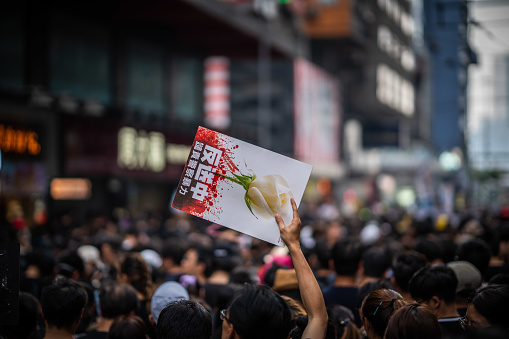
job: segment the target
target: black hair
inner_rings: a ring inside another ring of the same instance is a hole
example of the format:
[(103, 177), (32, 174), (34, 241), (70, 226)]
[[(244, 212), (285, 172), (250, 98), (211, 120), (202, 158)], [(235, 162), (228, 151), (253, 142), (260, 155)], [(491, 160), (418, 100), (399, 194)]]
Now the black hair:
[(239, 257), (239, 253), (237, 249), (232, 245), (222, 244), (214, 247), (213, 252), (213, 258), (211, 264), (212, 265), (211, 270), (214, 271), (219, 270), (224, 271), (229, 273), (233, 271), (240, 264), (238, 259)]
[(376, 334), (381, 338), (383, 338), (389, 320), (396, 310), (406, 305), (406, 302), (399, 293), (391, 289), (380, 289), (372, 292), (365, 298), (361, 306), (361, 309), (364, 319), (368, 321)]
[(247, 285), (237, 294), (229, 308), (229, 319), (235, 330), (241, 339), (253, 339), (257, 338), (286, 339), (291, 329), (291, 312), (289, 306), (282, 297), (265, 285)]
[(443, 255), (443, 249), (442, 244), (436, 241), (428, 239), (420, 239), (416, 244), (414, 248), (416, 252), (423, 254), (427, 261), (430, 263), (438, 259), (442, 259)]
[(75, 271), (79, 271), (80, 275), (84, 272), (84, 263), (81, 257), (76, 253), (78, 252), (74, 251), (62, 257), (59, 261), (58, 266), (58, 270), (59, 274), (65, 277), (70, 278)]
[(419, 339), (442, 338), (442, 332), (441, 327), (435, 315), (431, 311), (427, 305), (417, 303), (413, 303), (400, 308), (390, 317), (384, 337), (386, 339)]
[(457, 254), (457, 260), (467, 261), (471, 263), (480, 271), (483, 278), (488, 268), (491, 257), (491, 250), (488, 244), (483, 240), (478, 238), (474, 238), (462, 244), (458, 247)]
[(148, 270), (148, 266), (143, 258), (140, 253), (136, 252), (128, 252), (122, 262), (120, 268), (121, 273), (126, 274), (129, 284), (133, 286), (137, 291), (148, 297), (149, 279), (150, 275)]
[(355, 275), (358, 269), (362, 256), (362, 248), (360, 243), (351, 239), (345, 239), (337, 242), (333, 247), (331, 252), (331, 256), (334, 262), (334, 267), (337, 275), (347, 276), (351, 276)]
[(369, 277), (382, 278), (385, 272), (390, 266), (391, 260), (388, 251), (380, 247), (376, 246), (368, 249), (364, 254), (362, 258), (363, 265), (364, 271), (364, 275)]
[(272, 288), (274, 285), (276, 274), (276, 272), (280, 269), (290, 269), (284, 265), (279, 265), (278, 263), (274, 262), (273, 262), (271, 266), (266, 271), (263, 279), (265, 284), (266, 285)]
[(182, 242), (176, 239), (170, 239), (165, 242), (165, 245), (161, 253), (162, 258), (171, 258), (174, 262), (175, 264), (180, 265), (181, 262), (187, 249), (186, 246), (182, 245)]
[(131, 312), (136, 310), (138, 301), (136, 291), (130, 284), (112, 282), (102, 286), (99, 295), (99, 300), (101, 313), (104, 318), (113, 319), (122, 315), (129, 315)]
[(230, 274), (229, 283), (242, 285), (245, 284), (253, 284), (254, 282), (249, 272), (246, 268), (242, 267), (236, 267), (238, 268), (234, 269), (232, 273)]
[(147, 327), (144, 321), (138, 316), (133, 315), (127, 316), (123, 315), (116, 318), (110, 328), (107, 339), (147, 339)]
[(94, 287), (89, 283), (84, 281), (80, 281), (79, 284), (84, 288), (87, 293), (87, 302), (84, 309), (83, 315), (80, 322), (78, 327), (75, 332), (78, 333), (83, 333), (87, 331), (89, 327), (96, 319), (98, 315), (97, 312), (97, 307), (96, 300), (94, 294)]
[(352, 338), (356, 333), (360, 339), (360, 332), (355, 322), (355, 318), (353, 312), (348, 308), (344, 306), (340, 305), (334, 305), (327, 308), (328, 317), (333, 324), (335, 328), (336, 332), (336, 338), (341, 338), (346, 332), (346, 338)]
[(313, 251), (316, 255), (320, 268), (324, 269), (328, 269), (330, 268), (329, 263), (330, 258), (331, 260), (331, 250), (327, 244), (326, 240), (319, 240), (318, 242), (317, 240), (315, 247)]
[(509, 309), (507, 306), (509, 303), (509, 285), (488, 284), (488, 285), (480, 287), (473, 292), (468, 299), (468, 303), (473, 304), (476, 310), (483, 316), (484, 316), (491, 326), (498, 326), (503, 328), (507, 328), (507, 319), (509, 319)]
[(409, 282), (412, 277), (417, 271), (425, 266), (426, 262), (422, 255), (416, 252), (411, 252), (399, 254), (392, 266), (393, 274), (399, 288), (404, 292), (408, 292), (408, 288)]
[[(304, 316), (299, 316), (295, 321), (295, 326), (291, 331), (289, 336), (293, 339), (301, 339), (305, 329), (307, 327), (308, 321), (308, 316), (306, 315)], [(339, 338), (341, 337), (337, 335), (336, 329), (332, 321), (328, 320), (326, 332), (324, 339), (332, 339)]]
[(440, 243), (443, 250), (443, 254), (442, 257), (444, 264), (446, 264), (452, 261), (454, 261), (456, 255), (457, 247), (456, 243), (452, 240), (443, 238), (445, 239), (440, 239), (439, 242)]
[(358, 304), (361, 305), (364, 298), (372, 292), (379, 289), (388, 289), (395, 290), (394, 286), (387, 280), (378, 279), (378, 280), (369, 281), (361, 286), (360, 287), (358, 291)]
[(37, 325), (39, 313), (39, 304), (37, 300), (33, 295), (24, 292), (20, 292), (19, 297), (19, 321), (17, 325), (4, 325), (0, 326), (0, 335), (7, 339), (23, 339), (32, 337), (37, 328)]
[(410, 281), (409, 286), (410, 293), (415, 300), (429, 301), (433, 296), (437, 296), (439, 299), (444, 300), (446, 304), (455, 303), (456, 293), (456, 289), (458, 285), (458, 280), (453, 270), (445, 265), (437, 265), (433, 266), (425, 267), (416, 272)]
[(157, 339), (209, 339), (212, 333), (212, 321), (210, 313), (198, 302), (190, 300), (181, 300), (170, 303), (162, 310), (158, 318), (157, 325)]
[(504, 284), (509, 285), (509, 273), (499, 273), (495, 275), (489, 280), (489, 284)]
[(50, 326), (56, 326), (58, 329), (71, 327), (78, 317), (79, 317), (87, 302), (87, 294), (84, 288), (78, 283), (66, 278), (59, 278), (54, 280), (51, 284), (42, 289), (41, 298), (41, 305), (43, 314), (46, 321)]

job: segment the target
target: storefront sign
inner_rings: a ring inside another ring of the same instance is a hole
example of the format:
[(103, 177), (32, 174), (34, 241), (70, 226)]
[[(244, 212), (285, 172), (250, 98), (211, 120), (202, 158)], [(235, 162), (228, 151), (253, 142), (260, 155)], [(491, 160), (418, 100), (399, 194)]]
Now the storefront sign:
[(57, 200), (85, 200), (90, 198), (91, 194), (92, 185), (89, 179), (77, 178), (54, 178), (51, 182), (50, 188), (50, 192), (52, 199)]
[(155, 172), (162, 172), (165, 168), (167, 163), (176, 165), (185, 164), (190, 151), (190, 146), (167, 143), (164, 134), (157, 132), (147, 132), (143, 130), (138, 131), (131, 127), (122, 127), (118, 133), (118, 143), (117, 162), (119, 167), (131, 170), (145, 170)]
[(0, 124), (0, 151), (4, 152), (8, 152), (22, 154), (27, 154), (36, 155), (41, 152), (41, 146), (38, 141), (39, 136), (36, 132), (29, 130), (16, 129), (8, 125)]

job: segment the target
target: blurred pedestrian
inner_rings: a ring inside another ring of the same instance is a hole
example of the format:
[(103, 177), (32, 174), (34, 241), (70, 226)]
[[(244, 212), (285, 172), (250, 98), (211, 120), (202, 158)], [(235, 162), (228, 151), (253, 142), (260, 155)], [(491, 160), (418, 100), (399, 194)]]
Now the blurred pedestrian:
[(43, 288), (41, 296), (41, 302), (42, 314), (45, 321), (46, 328), (45, 339), (56, 339), (73, 337), (76, 330), (80, 322), (87, 300), (87, 294), (83, 287), (74, 281), (66, 278), (57, 278), (49, 285)]
[(412, 303), (401, 308), (394, 312), (388, 323), (384, 338), (385, 339), (438, 339), (442, 338), (441, 329), (437, 319), (428, 307), (424, 305), (416, 303)]

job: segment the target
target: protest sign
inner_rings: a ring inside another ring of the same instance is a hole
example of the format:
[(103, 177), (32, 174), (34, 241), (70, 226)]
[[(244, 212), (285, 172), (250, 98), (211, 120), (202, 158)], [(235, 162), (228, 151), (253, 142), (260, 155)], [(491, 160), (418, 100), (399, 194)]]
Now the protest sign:
[(286, 225), (292, 221), (292, 209), (290, 201), (292, 196), (299, 205), (311, 172), (312, 166), (228, 136), (205, 128), (199, 127), (171, 207), (280, 246), (284, 246), (280, 238), (279, 229), (273, 215), (280, 213)]

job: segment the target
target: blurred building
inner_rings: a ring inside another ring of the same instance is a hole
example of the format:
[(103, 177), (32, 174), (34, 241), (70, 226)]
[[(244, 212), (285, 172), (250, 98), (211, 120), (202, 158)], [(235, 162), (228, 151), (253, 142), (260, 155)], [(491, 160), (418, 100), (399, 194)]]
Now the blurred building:
[(509, 48), (509, 37), (507, 33), (509, 10), (509, 2), (470, 2), (469, 7), (469, 36), (472, 46), (478, 54), (478, 64), (469, 67), (468, 100), (468, 151), (471, 167), (477, 175), (474, 178), (474, 199), (478, 205), (496, 208), (509, 203), (509, 143), (506, 138), (509, 133)]
[(306, 30), (311, 39), (312, 61), (339, 78), (343, 91), (344, 123), (343, 136), (343, 156), (348, 172), (348, 186), (353, 187), (352, 178), (359, 178), (358, 190), (368, 201), (380, 199), (380, 182), (387, 182), (386, 177), (393, 184), (389, 193), (394, 201), (397, 190), (409, 188), (415, 193), (414, 183), (423, 167), (436, 165), (436, 158), (430, 146), (430, 102), (429, 64), (426, 46), (423, 44), (422, 29), (417, 29), (422, 22), (421, 11), (412, 7), (415, 1), (400, 0), (356, 1), (324, 1), (313, 1), (306, 23)]
[(340, 166), (341, 90), (336, 78), (311, 63), (308, 40), (304, 32), (304, 21), (308, 11), (307, 1), (296, 0), (289, 4), (273, 0), (192, 0), (104, 1), (100, 7), (85, 1), (38, 1), (26, 0), (6, 5), (0, 13), (0, 129), (2, 217), (11, 209), (23, 214), (29, 224), (34, 223), (35, 213), (57, 217), (64, 213), (70, 213), (83, 220), (90, 211), (107, 214), (119, 207), (138, 213), (149, 211), (167, 211), (198, 126), (202, 125), (272, 150), (316, 165), (316, 176), (337, 177)]
[(467, 70), (469, 65), (476, 62), (476, 56), (468, 44), (467, 35), (468, 14), (467, 1), (424, 0), (425, 21), (424, 30), (426, 43), (430, 51), (431, 58), (433, 86), (432, 95), (433, 102), (432, 115), (432, 137), (433, 145), (440, 151), (447, 151), (456, 147), (465, 150)]
[(31, 222), (36, 209), (52, 212), (55, 217), (61, 213), (110, 212), (119, 206), (137, 212), (167, 210), (198, 126), (206, 125), (247, 141), (263, 144), (268, 135), (272, 141), (266, 147), (293, 156), (293, 61), (308, 55), (306, 41), (300, 32), (297, 13), (273, 1), (227, 1), (193, 0), (105, 1), (99, 7), (85, 1), (25, 1), (6, 4), (0, 13), (0, 115), (1, 187), (2, 207), (6, 216), (10, 200), (20, 207), (25, 218)]

